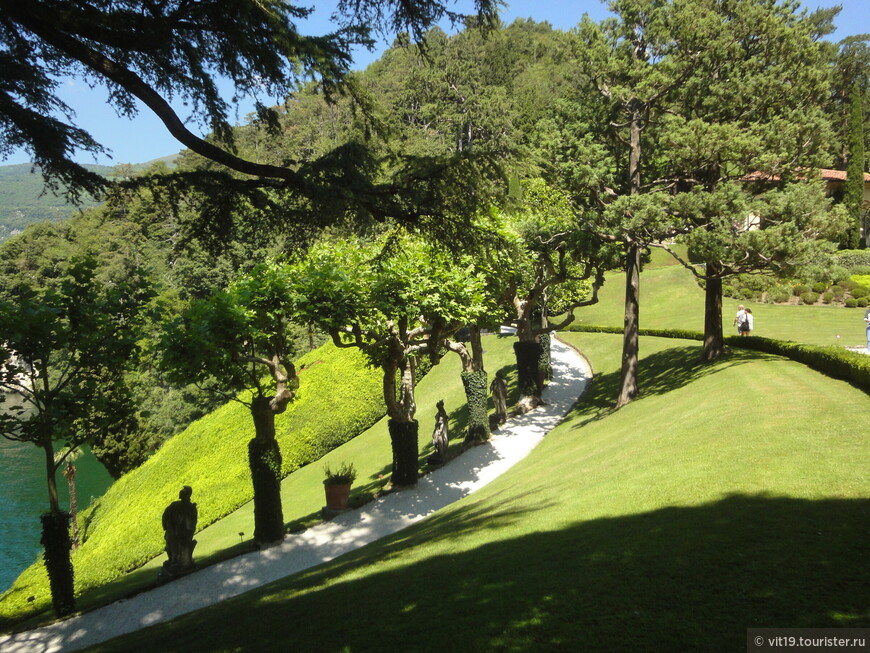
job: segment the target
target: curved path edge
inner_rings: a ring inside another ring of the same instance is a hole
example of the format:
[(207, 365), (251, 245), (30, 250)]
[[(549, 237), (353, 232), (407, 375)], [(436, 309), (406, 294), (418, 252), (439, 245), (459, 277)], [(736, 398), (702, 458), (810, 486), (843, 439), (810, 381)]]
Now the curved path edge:
[(6, 653), (58, 653), (77, 650), (203, 608), (328, 561), (407, 527), (484, 486), (522, 459), (560, 422), (585, 390), (592, 375), (587, 358), (554, 337), (551, 343), (553, 378), (543, 393), (544, 405), (525, 415), (515, 417), (495, 432), (489, 446), (474, 447), (420, 479), (416, 487), (386, 495), (355, 510), (346, 512), (301, 533), (288, 535), (280, 546), (246, 554), (208, 567), (173, 582), (81, 615), (34, 630), (0, 637), (0, 649)]

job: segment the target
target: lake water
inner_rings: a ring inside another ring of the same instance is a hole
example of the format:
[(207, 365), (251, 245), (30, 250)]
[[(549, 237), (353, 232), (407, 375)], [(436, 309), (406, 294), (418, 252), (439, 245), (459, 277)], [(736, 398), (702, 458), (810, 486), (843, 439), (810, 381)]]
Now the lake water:
[[(0, 553), (0, 592), (5, 591), (25, 568), (32, 564), (42, 550), (40, 542), (41, 531), (40, 514), (48, 510), (48, 494), (45, 468), (44, 453), (33, 444), (13, 442), (0, 437)], [(110, 475), (90, 452), (86, 451), (75, 463), (77, 472), (76, 479), (77, 504), (80, 511), (89, 505), (92, 499), (101, 496), (112, 482)], [(58, 471), (57, 480), (62, 507), (68, 509), (67, 479)]]

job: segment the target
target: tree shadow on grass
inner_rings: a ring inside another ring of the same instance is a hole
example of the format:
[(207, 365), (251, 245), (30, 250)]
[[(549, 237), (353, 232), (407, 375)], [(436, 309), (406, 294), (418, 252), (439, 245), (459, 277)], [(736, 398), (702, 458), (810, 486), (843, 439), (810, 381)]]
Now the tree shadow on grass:
[[(759, 360), (780, 360), (779, 356), (744, 350), (738, 350), (719, 360), (710, 362), (701, 360), (698, 355), (700, 349), (696, 346), (682, 346), (671, 348), (651, 354), (640, 359), (638, 373), (640, 397), (665, 394), (683, 387), (708, 375), (719, 373), (731, 367)], [(620, 388), (621, 371), (594, 375), (590, 385), (580, 401), (569, 413), (568, 418), (582, 416), (575, 429), (613, 414)]]
[[(756, 495), (735, 495), (698, 507), (670, 507), (647, 513), (578, 522), (556, 531), (527, 533), (514, 538), (491, 541), (475, 548), (451, 550), (458, 525), (467, 536), (492, 524), (490, 511), (449, 516), (428, 522), (382, 544), (370, 546), (306, 574), (278, 582), (250, 594), (119, 639), (98, 650), (131, 651), (380, 651), (391, 644), (415, 651), (551, 651), (556, 650), (707, 651), (744, 650), (747, 627), (870, 627), (870, 567), (866, 564), (870, 500), (807, 500)], [(439, 540), (435, 555), (415, 559), (413, 546)], [(406, 564), (384, 564), (385, 558), (400, 552), (408, 554)]]

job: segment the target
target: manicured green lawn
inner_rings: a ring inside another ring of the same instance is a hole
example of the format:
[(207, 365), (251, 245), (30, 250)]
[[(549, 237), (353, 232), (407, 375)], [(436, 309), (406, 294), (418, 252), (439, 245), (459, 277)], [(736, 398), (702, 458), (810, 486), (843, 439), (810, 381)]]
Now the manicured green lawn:
[[(771, 305), (744, 301), (754, 313), (754, 335), (815, 345), (866, 346), (864, 315), (865, 309), (828, 306)], [(659, 265), (646, 268), (641, 276), (640, 297), (640, 328), (670, 328), (703, 331), (704, 319), (704, 293), (687, 270), (680, 266), (669, 265), (663, 267)], [(622, 327), (624, 312), (624, 273), (613, 272), (607, 275), (605, 283), (600, 292), (598, 304), (580, 309), (576, 312), (576, 324)], [(727, 335), (738, 335), (732, 323), (740, 302), (729, 298), (723, 298), (723, 329)], [(660, 255), (654, 262), (661, 263)]]
[(415, 651), (690, 650), (744, 650), (747, 627), (870, 627), (870, 577), (867, 531), (870, 515), (869, 441), (866, 437), (867, 394), (791, 361), (745, 350), (713, 364), (698, 363), (698, 343), (642, 337), (641, 397), (617, 412), (612, 408), (618, 381), (620, 335), (578, 333), (565, 336), (589, 356), (597, 375), (584, 399), (526, 460), (480, 491), (406, 530), (325, 565), (223, 603), (97, 647), (102, 651), (379, 651), (393, 646)]

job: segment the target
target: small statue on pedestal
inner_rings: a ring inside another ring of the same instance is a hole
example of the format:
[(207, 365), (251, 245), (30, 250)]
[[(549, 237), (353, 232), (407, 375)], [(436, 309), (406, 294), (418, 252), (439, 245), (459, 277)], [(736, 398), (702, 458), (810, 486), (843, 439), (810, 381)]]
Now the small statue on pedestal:
[(448, 416), (445, 409), (443, 400), (439, 400), (436, 405), (437, 411), (435, 421), (435, 425), (432, 436), (433, 445), (435, 449), (435, 453), (427, 458), (429, 464), (438, 465), (446, 462), (449, 441), (448, 426)]
[(172, 502), (165, 510), (162, 517), (162, 524), (165, 532), (166, 552), (169, 558), (163, 565), (160, 576), (166, 578), (170, 578), (182, 575), (196, 569), (192, 558), (193, 550), (197, 542), (192, 538), (195, 532), (198, 516), (196, 504), (191, 502), (192, 488), (185, 485), (179, 493), (179, 500)]
[(500, 425), (505, 423), (507, 419), (507, 385), (504, 377), (505, 375), (503, 370), (499, 370), (496, 374), (490, 386), (490, 390), (494, 405), (495, 411), (491, 421), (492, 428), (496, 428)]

